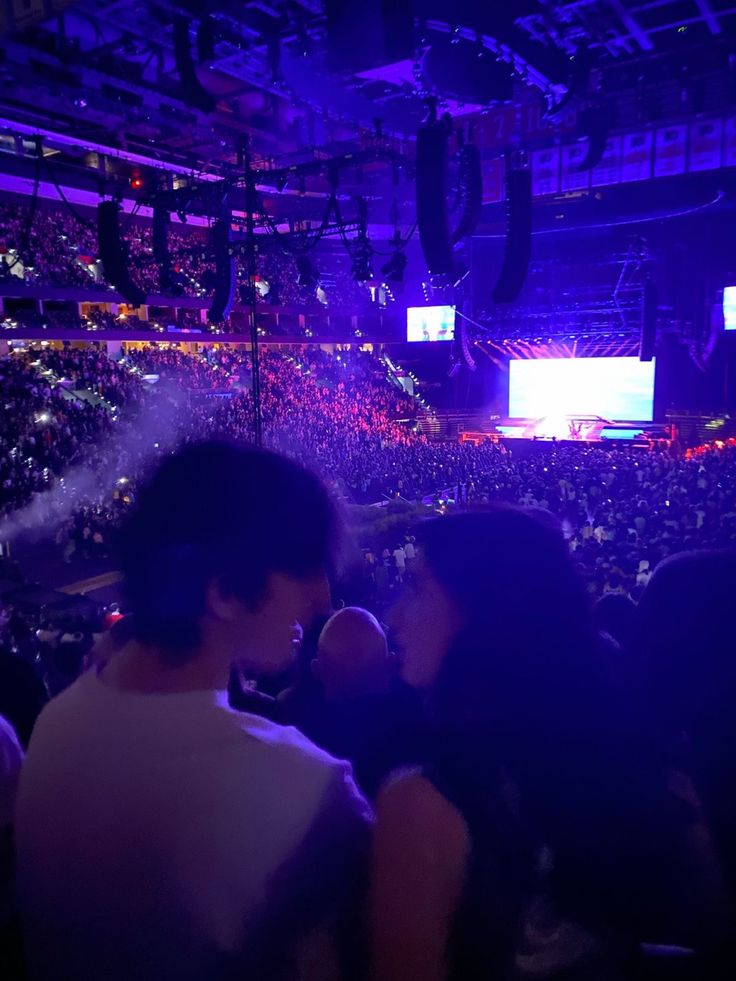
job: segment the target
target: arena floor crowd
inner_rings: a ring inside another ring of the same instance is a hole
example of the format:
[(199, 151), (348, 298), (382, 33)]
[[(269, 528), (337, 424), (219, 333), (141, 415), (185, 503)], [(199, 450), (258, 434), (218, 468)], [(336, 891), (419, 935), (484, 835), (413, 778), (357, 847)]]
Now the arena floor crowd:
[[(265, 453), (248, 449), (253, 417), (250, 356), (230, 346), (195, 354), (171, 345), (136, 346), (113, 361), (100, 346), (38, 345), (0, 358), (0, 542), (11, 542), (2, 578), (17, 577), (24, 542), (47, 540), (79, 578), (100, 564), (123, 573), (122, 605), (75, 617), (35, 613), (13, 602), (0, 603), (0, 712), (2, 727), (0, 951), (11, 977), (65, 978), (375, 978), (379, 981), (492, 978), (732, 978), (736, 871), (736, 740), (732, 708), (736, 690), (729, 609), (736, 569), (736, 441), (656, 449), (545, 445), (526, 455), (502, 445), (430, 440), (418, 427), (417, 402), (392, 383), (382, 362), (367, 350), (264, 349), (260, 363)], [(20, 778), (15, 835), (11, 814)]]

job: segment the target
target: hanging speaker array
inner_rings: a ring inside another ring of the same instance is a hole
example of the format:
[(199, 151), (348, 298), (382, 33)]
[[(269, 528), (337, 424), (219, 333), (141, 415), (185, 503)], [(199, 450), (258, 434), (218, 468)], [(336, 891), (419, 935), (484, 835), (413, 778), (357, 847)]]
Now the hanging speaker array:
[(219, 219), (212, 225), (210, 233), (210, 242), (215, 261), (215, 281), (212, 301), (208, 314), (209, 321), (215, 323), (225, 320), (230, 314), (234, 300), (236, 283), (235, 259), (231, 246), (231, 220), (229, 214)]
[(430, 276), (451, 276), (454, 268), (454, 261), (447, 205), (447, 181), (450, 131), (446, 121), (428, 123), (419, 129), (417, 136), (416, 191), (417, 223), (421, 246)]
[(120, 207), (117, 201), (104, 201), (99, 203), (97, 211), (98, 237), (99, 252), (105, 277), (127, 302), (134, 306), (139, 306), (146, 301), (146, 293), (131, 279), (128, 263), (127, 251), (122, 239), (119, 219)]
[(477, 147), (467, 143), (461, 148), (458, 158), (458, 185), (462, 212), (457, 227), (451, 232), (447, 205), (450, 123), (443, 119), (428, 123), (418, 131), (416, 186), (417, 222), (422, 250), (431, 276), (454, 278), (456, 268), (454, 246), (474, 232), (480, 218), (482, 203), (482, 178), (480, 153)]
[(154, 203), (152, 225), (152, 243), (154, 259), (159, 268), (159, 275), (161, 290), (165, 292), (173, 286), (173, 279), (168, 237), (170, 221), (170, 214), (157, 199)]
[(517, 166), (508, 169), (506, 181), (506, 200), (507, 224), (504, 256), (501, 271), (492, 295), (495, 303), (510, 303), (517, 298), (524, 284), (528, 272), (531, 250), (532, 210), (531, 173), (528, 167)]
[(456, 314), (458, 320), (459, 318), (459, 329), (456, 321), (456, 336), (458, 339), (460, 350), (466, 367), (472, 372), (476, 371), (477, 366), (471, 352), (471, 343), (468, 334), (467, 326), (464, 315)]
[(184, 100), (187, 104), (208, 114), (214, 110), (216, 102), (214, 98), (202, 85), (197, 75), (190, 39), (190, 19), (179, 15), (173, 21), (173, 39), (174, 57), (182, 88)]
[(473, 144), (465, 143), (461, 149), (459, 155), (459, 169), (458, 180), (462, 210), (459, 222), (452, 235), (452, 242), (456, 244), (474, 232), (479, 222), (482, 205), (482, 176), (480, 152), (479, 148)]

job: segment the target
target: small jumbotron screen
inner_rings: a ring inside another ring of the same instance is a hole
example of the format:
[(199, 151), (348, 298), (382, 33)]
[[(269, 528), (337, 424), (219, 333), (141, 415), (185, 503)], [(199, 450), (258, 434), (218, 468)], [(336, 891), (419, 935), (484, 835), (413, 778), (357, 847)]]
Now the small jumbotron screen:
[(440, 306), (412, 307), (407, 309), (407, 342), (426, 342), (449, 341), (454, 340), (455, 322), (455, 306)]

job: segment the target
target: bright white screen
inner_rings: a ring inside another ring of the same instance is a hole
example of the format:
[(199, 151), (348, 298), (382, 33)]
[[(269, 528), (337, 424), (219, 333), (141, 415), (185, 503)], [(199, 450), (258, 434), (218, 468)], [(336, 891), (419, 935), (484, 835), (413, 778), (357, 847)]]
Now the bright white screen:
[(412, 342), (441, 341), (450, 341), (454, 339), (455, 311), (455, 306), (429, 306), (425, 307), (408, 307), (407, 312), (407, 341)]
[(736, 286), (724, 287), (723, 296), (723, 307), (725, 326), (725, 330), (736, 330)]
[(596, 358), (522, 359), (510, 361), (509, 396), (509, 418), (541, 418), (547, 416), (597, 416), (614, 421), (631, 420), (652, 421), (655, 368), (655, 360), (643, 362), (633, 357)]

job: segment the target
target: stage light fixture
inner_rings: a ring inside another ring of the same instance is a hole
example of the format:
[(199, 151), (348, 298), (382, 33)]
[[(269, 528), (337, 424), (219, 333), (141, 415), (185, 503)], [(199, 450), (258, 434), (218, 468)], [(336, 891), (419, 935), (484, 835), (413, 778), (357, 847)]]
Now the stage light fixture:
[(352, 278), (359, 283), (368, 282), (374, 278), (369, 254), (360, 251), (353, 260), (351, 271)]
[(320, 275), (317, 269), (310, 259), (306, 255), (296, 256), (297, 276), (297, 285), (305, 288), (314, 289), (319, 285)]
[(381, 273), (386, 282), (392, 282), (399, 283), (403, 282), (405, 271), (407, 264), (407, 258), (405, 254), (397, 251), (381, 268)]

